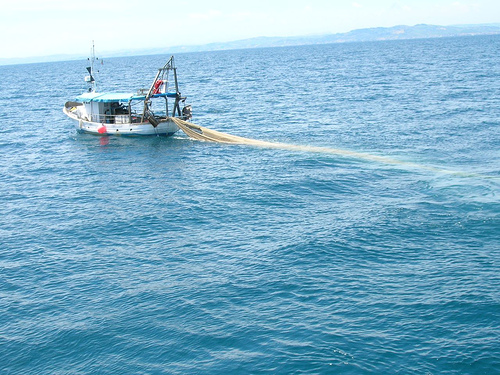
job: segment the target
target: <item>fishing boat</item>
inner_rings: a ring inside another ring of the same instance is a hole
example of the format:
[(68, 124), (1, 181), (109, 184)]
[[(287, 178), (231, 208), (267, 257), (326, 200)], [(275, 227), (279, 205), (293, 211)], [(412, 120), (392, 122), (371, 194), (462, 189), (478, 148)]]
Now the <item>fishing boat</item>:
[(76, 97), (75, 100), (66, 102), (63, 111), (67, 116), (76, 121), (76, 127), (78, 132), (100, 135), (172, 135), (180, 129), (172, 118), (187, 121), (192, 117), (191, 112), (191, 106), (185, 104), (186, 98), (180, 94), (176, 69), (173, 56), (171, 56), (164, 66), (159, 69), (150, 87), (145, 89), (140, 89), (136, 92), (97, 92), (94, 74), (94, 64), (96, 60), (94, 49), (92, 46), (92, 56), (89, 60), (91, 65), (87, 69), (89, 75), (84, 78), (89, 85), (88, 91)]

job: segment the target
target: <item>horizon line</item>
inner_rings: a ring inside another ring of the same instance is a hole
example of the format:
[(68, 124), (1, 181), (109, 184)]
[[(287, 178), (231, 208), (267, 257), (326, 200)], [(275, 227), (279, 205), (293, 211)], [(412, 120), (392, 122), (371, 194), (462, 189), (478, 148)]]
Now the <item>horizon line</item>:
[[(315, 44), (328, 44), (372, 41), (422, 39), (459, 36), (494, 35), (500, 34), (500, 23), (460, 24), (440, 25), (420, 23), (413, 25), (406, 25), (402, 24), (386, 27), (370, 27), (350, 30), (346, 32), (332, 33), (310, 34), (291, 36), (258, 36), (224, 42), (213, 42), (201, 44), (188, 44), (163, 47), (135, 48), (127, 51), (122, 49), (104, 51), (100, 54), (110, 58), (177, 53), (183, 53), (204, 52), (224, 50), (261, 48), (279, 47), (279, 45), (257, 46), (236, 46), (230, 47), (230, 45), (254, 40), (265, 39), (274, 39), (283, 41), (296, 39), (309, 39), (309, 42), (305, 40), (301, 43), (292, 44), (287, 46), (295, 46)], [(388, 30), (400, 27), (407, 27), (414, 28), (419, 26), (438, 27), (452, 27), (461, 28), (476, 27), (488, 27), (499, 28), (492, 33), (484, 32), (480, 33), (449, 35), (437, 36), (405, 37), (400, 35), (391, 39), (352, 40), (340, 41), (314, 42), (313, 39), (323, 37), (344, 35), (358, 31), (369, 30)], [(20, 57), (0, 58), (0, 66), (5, 65), (11, 65), (65, 61), (73, 61), (81, 59), (86, 59), (88, 55), (73, 53), (58, 53), (60, 54), (43, 55)], [(217, 46), (219, 44), (219, 48), (211, 49), (210, 46)]]

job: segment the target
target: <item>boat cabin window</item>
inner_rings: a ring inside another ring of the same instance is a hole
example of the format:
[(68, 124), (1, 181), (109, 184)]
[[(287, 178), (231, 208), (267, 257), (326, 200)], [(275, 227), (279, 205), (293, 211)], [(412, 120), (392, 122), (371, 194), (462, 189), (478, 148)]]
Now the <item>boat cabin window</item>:
[(122, 115), (127, 114), (129, 113), (128, 106), (126, 106), (122, 103), (118, 102), (112, 102), (111, 105), (111, 109), (112, 115)]

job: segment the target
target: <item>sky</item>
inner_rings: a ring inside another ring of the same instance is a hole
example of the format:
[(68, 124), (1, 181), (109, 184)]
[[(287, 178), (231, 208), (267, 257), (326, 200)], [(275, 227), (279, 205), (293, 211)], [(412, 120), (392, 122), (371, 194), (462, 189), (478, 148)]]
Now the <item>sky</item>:
[(224, 42), (261, 36), (297, 36), (347, 32), (355, 29), (373, 27), (388, 27), (398, 25), (413, 25), (423, 23), (438, 25), (500, 23), (500, 0), (492, 0), (282, 0), (149, 0), (145, 1), (111, 0), (20, 0), (10, 1), (0, 0), (0, 26), (1, 58), (18, 58), (64, 54), (87, 55), (94, 39), (97, 51), (116, 51), (149, 48), (165, 48), (183, 45), (199, 45), (215, 42)]

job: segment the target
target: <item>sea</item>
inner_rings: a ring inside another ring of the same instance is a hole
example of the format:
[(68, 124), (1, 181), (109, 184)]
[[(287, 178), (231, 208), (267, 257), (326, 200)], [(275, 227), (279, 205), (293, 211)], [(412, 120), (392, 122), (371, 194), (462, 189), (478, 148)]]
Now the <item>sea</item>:
[[(294, 149), (222, 144), (191, 140), (180, 131), (171, 137), (101, 137), (76, 133), (74, 122), (62, 113), (63, 104), (85, 91), (86, 60), (0, 66), (0, 374), (500, 374), (500, 35), (478, 36), (184, 53), (175, 56), (181, 91), (193, 108), (193, 124), (248, 138), (307, 147)], [(101, 58), (96, 77), (98, 90), (132, 91), (148, 86), (169, 55)]]

